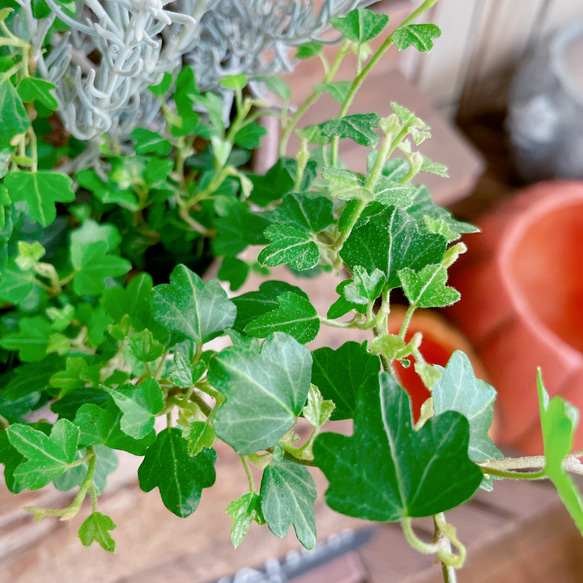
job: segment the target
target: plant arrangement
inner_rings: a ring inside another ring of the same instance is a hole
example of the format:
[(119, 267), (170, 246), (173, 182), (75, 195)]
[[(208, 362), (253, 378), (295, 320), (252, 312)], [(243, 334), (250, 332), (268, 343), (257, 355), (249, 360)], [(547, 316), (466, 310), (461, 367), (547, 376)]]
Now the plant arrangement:
[[(408, 542), (422, 553), (434, 553), (442, 563), (445, 581), (454, 581), (466, 551), (443, 513), (469, 500), (478, 488), (492, 489), (494, 479), (551, 479), (582, 532), (583, 504), (568, 472), (582, 473), (578, 452), (570, 453), (578, 412), (559, 397), (549, 400), (539, 371), (538, 385), (545, 456), (507, 460), (488, 436), (496, 392), (475, 376), (467, 356), (457, 351), (444, 368), (425, 362), (421, 334), (404, 341), (415, 309), (448, 306), (461, 298), (447, 283), (447, 270), (466, 249), (460, 236), (477, 231), (432, 202), (428, 189), (410, 182), (420, 173), (446, 174), (446, 168), (416, 151), (431, 129), (403, 105), (392, 103), (391, 115), (347, 113), (361, 83), (390, 46), (428, 52), (441, 31), (434, 25), (414, 22), (438, 0), (428, 0), (387, 35), (388, 17), (348, 1), (323, 3), (317, 15), (312, 2), (175, 1), (13, 0), (0, 11), (0, 302), (0, 356), (4, 368), (0, 386), (0, 456), (8, 489), (16, 493), (48, 486), (77, 492), (68, 508), (27, 508), (37, 518), (71, 518), (91, 506), (79, 531), (80, 541), (114, 551), (114, 518), (99, 512), (99, 497), (117, 463), (116, 449), (143, 457), (137, 476), (144, 492), (158, 488), (165, 506), (182, 518), (196, 511), (203, 491), (215, 484), (216, 438), (238, 452), (250, 490), (225, 508), (233, 519), (232, 542), (237, 547), (254, 521), (283, 537), (292, 525), (302, 546), (316, 545), (315, 488), (308, 466), (318, 467), (329, 481), (325, 502), (336, 511), (377, 522), (399, 521)], [(299, 274), (328, 270), (338, 274), (336, 298), (325, 315), (318, 313), (305, 293), (290, 283), (268, 279), (269, 269), (282, 264)], [(306, 102), (292, 109), (290, 88), (275, 74), (291, 68), (294, 58), (320, 58), (324, 76)], [(266, 132), (257, 119), (270, 114), (282, 125), (279, 161), (265, 174), (252, 173), (250, 159)], [(370, 341), (309, 350), (322, 325), (370, 331)], [(395, 379), (395, 362), (407, 367), (410, 361), (431, 396), (413, 412), (410, 397)], [(298, 129), (303, 114), (325, 92), (339, 102), (337, 116), (319, 125)], [(220, 282), (200, 276), (215, 257), (221, 261), (218, 276), (235, 293), (253, 269), (267, 276), (257, 291), (229, 296)], [(349, 139), (368, 150), (367, 173), (349, 172), (339, 158), (339, 141)], [(410, 303), (398, 335), (388, 333), (392, 294), (399, 288)], [(327, 61), (319, 35), (329, 23), (341, 37), (334, 60)], [(411, 524), (415, 518), (434, 516), (435, 541), (420, 541)], [(333, 80), (347, 54), (357, 54), (353, 81)], [(352, 435), (335, 434), (328, 420), (354, 420)], [(287, 156), (287, 142), (295, 130), (301, 139), (295, 156)], [(243, 260), (240, 254), (252, 245), (259, 249), (256, 261)], [(228, 347), (216, 351), (206, 343), (222, 335)], [(384, 41), (374, 53), (368, 42), (385, 33)]]

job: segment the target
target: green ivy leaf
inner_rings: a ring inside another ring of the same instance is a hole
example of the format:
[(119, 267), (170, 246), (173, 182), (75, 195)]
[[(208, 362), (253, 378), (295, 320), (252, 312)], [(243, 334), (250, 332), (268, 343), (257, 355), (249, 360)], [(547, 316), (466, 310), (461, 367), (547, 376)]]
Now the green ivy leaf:
[(293, 524), (298, 541), (307, 549), (314, 549), (317, 539), (314, 506), (317, 495), (315, 484), (307, 468), (284, 459), (273, 459), (264, 471), (261, 486), (261, 509), (266, 522), (272, 533), (281, 538), (286, 535)]
[(81, 249), (79, 255), (72, 255), (71, 259), (76, 272), (73, 279), (73, 289), (77, 295), (100, 295), (106, 289), (105, 280), (109, 277), (116, 277), (124, 275), (131, 269), (131, 263), (127, 260), (118, 256), (112, 255), (107, 253), (108, 249), (107, 243), (103, 241), (92, 243)]
[(76, 179), (80, 186), (92, 193), (100, 201), (105, 204), (116, 204), (133, 212), (141, 209), (135, 192), (129, 187), (122, 189), (113, 180), (105, 182), (96, 174), (95, 170), (90, 168), (82, 170), (76, 174)]
[(400, 208), (405, 209), (411, 206), (413, 202), (417, 187), (409, 182), (405, 183), (401, 183), (397, 180), (393, 180), (384, 175), (379, 178), (375, 187), (374, 198), (376, 201), (385, 205), (392, 205)]
[(236, 307), (228, 298), (226, 293), (217, 281), (213, 279), (204, 284), (200, 277), (183, 265), (178, 265), (172, 272), (170, 278), (170, 284), (157, 285), (152, 291), (151, 304), (154, 319), (171, 332), (177, 332), (198, 343), (206, 342), (233, 325), (236, 317)]
[(211, 449), (205, 449), (195, 457), (190, 456), (187, 449), (187, 442), (183, 439), (181, 430), (176, 428), (169, 428), (159, 433), (154, 444), (149, 447), (143, 461), (138, 470), (139, 483), (142, 490), (148, 492), (158, 486), (163, 503), (171, 512), (180, 517), (187, 517), (195, 511), (199, 504), (203, 488), (211, 487), (215, 482), (216, 476), (214, 466), (216, 458), (216, 452)]
[(237, 291), (245, 282), (249, 273), (249, 263), (234, 257), (225, 256), (222, 261), (217, 275), (218, 279), (229, 282), (231, 291)]
[(143, 128), (137, 128), (131, 132), (130, 136), (134, 140), (136, 153), (141, 155), (146, 154), (154, 154), (160, 156), (165, 156), (169, 154), (172, 148), (171, 143), (157, 133)]
[(235, 135), (234, 140), (235, 143), (238, 147), (249, 150), (256, 149), (261, 145), (262, 137), (267, 134), (267, 129), (264, 127), (254, 122), (251, 122), (242, 127)]
[[(248, 175), (254, 187), (249, 199), (252, 202), (262, 207), (267, 206), (273, 202), (281, 200), (284, 196), (294, 188), (297, 171), (297, 160), (290, 158), (280, 158), (268, 171), (265, 175)], [(300, 190), (304, 191), (307, 190), (315, 174), (315, 164), (309, 162), (305, 170)]]
[(154, 95), (159, 97), (163, 97), (170, 88), (172, 83), (172, 74), (168, 73), (164, 73), (160, 82), (156, 85), (149, 86), (148, 88)]
[(275, 281), (271, 280), (261, 284), (258, 291), (246, 293), (231, 300), (237, 307), (237, 317), (233, 327), (237, 331), (242, 332), (249, 323), (269, 312), (278, 308), (278, 297), (286, 292), (292, 292), (300, 295), (307, 299), (307, 295), (299, 288), (285, 282)]
[(261, 497), (256, 493), (249, 492), (245, 494), (238, 499), (231, 502), (226, 509), (226, 513), (233, 518), (233, 523), (231, 531), (231, 540), (234, 548), (237, 548), (244, 539), (247, 534), (253, 520), (260, 524), (264, 524), (265, 520), (261, 511)]
[(334, 403), (330, 400), (325, 400), (317, 387), (312, 384), (308, 396), (307, 402), (302, 411), (303, 416), (313, 427), (318, 428), (320, 427), (329, 420), (335, 408)]
[(377, 383), (378, 376), (381, 369), (380, 359), (367, 351), (366, 343), (359, 344), (350, 340), (335, 350), (328, 347), (319, 348), (312, 353), (313, 358), (312, 375), (311, 381), (320, 391), (324, 399), (330, 400), (336, 405), (331, 417), (331, 420), (354, 419), (357, 400), (357, 396), (364, 386)]
[(307, 232), (318, 233), (325, 229), (334, 222), (333, 209), (333, 204), (331, 200), (313, 193), (288, 193), (283, 198), (281, 203), (273, 213), (273, 217), (274, 223), (287, 225)]
[(390, 289), (400, 286), (398, 272), (405, 267), (417, 270), (423, 269), (426, 265), (439, 263), (445, 253), (447, 242), (444, 237), (420, 231), (416, 221), (406, 211), (373, 203), (366, 208), (339, 254), (352, 270), (357, 264), (362, 266), (369, 272), (379, 269), (386, 275)]
[(66, 362), (66, 369), (53, 374), (50, 379), (50, 385), (61, 389), (60, 398), (72, 391), (84, 387), (88, 384), (97, 385), (100, 380), (100, 364), (90, 366), (86, 359), (81, 356), (70, 356)]
[(164, 346), (155, 340), (151, 331), (146, 329), (138, 333), (139, 335), (129, 338), (129, 348), (133, 355), (141, 362), (152, 362), (161, 356), (164, 351)]
[(482, 461), (490, 459), (500, 459), (504, 457), (502, 453), (495, 445), (488, 434), (492, 422), (496, 392), (494, 388), (484, 381), (475, 377), (470, 361), (464, 353), (456, 350), (450, 358), (439, 380), (432, 387), (433, 406), (436, 415), (449, 411), (456, 411), (467, 417), (470, 427), (470, 437), (468, 455), (472, 461)]
[(70, 246), (71, 260), (74, 266), (81, 265), (83, 252), (87, 247), (93, 243), (102, 242), (106, 243), (106, 251), (108, 252), (118, 247), (122, 239), (118, 229), (114, 225), (106, 223), (100, 224), (91, 219), (86, 219), (80, 227), (71, 232), (70, 238), (71, 240)]
[(314, 340), (320, 330), (320, 320), (316, 310), (309, 300), (305, 296), (289, 291), (277, 296), (278, 307), (250, 322), (245, 328), (245, 333), (251, 336), (263, 338), (276, 331), (285, 332), (292, 336), (299, 342), (303, 344)]
[(79, 428), (66, 419), (60, 419), (55, 423), (49, 437), (41, 431), (22, 424), (13, 424), (7, 429), (9, 442), (22, 455), (27, 458), (26, 462), (20, 465), (14, 473), (15, 479), (24, 487), (31, 490), (43, 488), (64, 473), (72, 462), (75, 461), (79, 437)]
[(579, 530), (583, 535), (583, 500), (577, 487), (563, 467), (563, 462), (572, 449), (573, 439), (579, 418), (578, 409), (558, 396), (549, 401), (549, 396), (544, 386), (541, 372), (539, 368), (537, 375), (537, 383), (544, 448), (545, 465), (544, 472), (554, 484), (560, 497)]
[(111, 396), (122, 413), (121, 428), (124, 433), (137, 440), (145, 437), (154, 429), (155, 416), (161, 412), (165, 406), (164, 395), (157, 381), (152, 378), (148, 378), (137, 386), (129, 383), (115, 389), (109, 388), (105, 389)]
[(318, 126), (324, 136), (331, 137), (348, 138), (361, 145), (371, 147), (375, 147), (378, 141), (378, 136), (374, 129), (379, 127), (380, 121), (380, 117), (376, 114), (372, 113), (370, 114), (357, 114), (327, 121)]
[(332, 17), (330, 21), (333, 27), (341, 33), (345, 38), (354, 42), (362, 43), (367, 42), (378, 36), (385, 28), (389, 21), (389, 17), (383, 13), (377, 14), (368, 9), (362, 8), (355, 8), (344, 17)]
[(353, 304), (361, 304), (366, 305), (370, 302), (375, 301), (381, 294), (386, 282), (386, 277), (379, 269), (375, 269), (370, 275), (363, 266), (355, 266), (353, 272), (353, 278), (343, 289), (343, 294), (347, 301)]
[(30, 216), (37, 222), (45, 228), (56, 219), (56, 211), (55, 202), (71, 202), (76, 198), (71, 186), (72, 182), (71, 178), (64, 174), (49, 171), (29, 172), (10, 172), (4, 179), (4, 185), (12, 201), (17, 202), (23, 201), (27, 203)]
[(84, 546), (90, 546), (93, 542), (97, 542), (105, 551), (116, 553), (116, 547), (115, 542), (108, 532), (116, 528), (116, 525), (110, 517), (99, 512), (92, 512), (82, 524), (78, 532), (79, 538)]
[(234, 90), (240, 90), (244, 89), (247, 84), (247, 76), (243, 74), (238, 74), (236, 75), (228, 75), (220, 79), (219, 85), (224, 88)]
[(353, 281), (352, 279), (342, 281), (337, 287), (336, 291), (339, 297), (332, 305), (327, 312), (327, 317), (330, 319), (340, 318), (352, 310), (355, 310), (363, 315), (366, 311), (367, 305), (360, 303), (356, 303), (348, 301), (345, 296), (344, 291)]
[(7, 350), (19, 351), (19, 357), (22, 362), (38, 362), (42, 360), (46, 357), (51, 335), (53, 332), (51, 326), (43, 316), (34, 316), (32, 317), (24, 317), (20, 320), (19, 331), (6, 334), (0, 340), (0, 346)]
[(410, 46), (413, 46), (421, 52), (429, 52), (433, 47), (433, 39), (441, 36), (441, 31), (439, 27), (433, 24), (412, 24), (405, 27), (399, 27), (393, 34), (393, 41), (395, 45), (400, 51), (404, 50)]
[(58, 107), (58, 102), (54, 95), (50, 94), (52, 90), (56, 89), (56, 85), (48, 81), (30, 77), (26, 77), (19, 83), (17, 90), (23, 102), (27, 103), (36, 100), (42, 104), (45, 107), (52, 111), (56, 110)]
[(0, 118), (2, 121), (2, 131), (0, 134), (0, 149), (4, 148), (9, 146), (12, 139), (16, 136), (25, 133), (30, 126), (30, 122), (26, 110), (18, 93), (14, 86), (8, 80), (0, 81)]
[(323, 49), (323, 45), (315, 41), (310, 41), (299, 46), (297, 51), (295, 55), (295, 58), (303, 60), (308, 59), (318, 55)]
[(263, 82), (268, 90), (272, 93), (277, 97), (288, 102), (291, 98), (291, 90), (288, 84), (284, 80), (279, 77), (275, 76), (261, 76), (256, 78), (257, 80)]
[(352, 86), (352, 82), (348, 81), (338, 81), (336, 82), (318, 84), (314, 85), (314, 91), (318, 93), (326, 93), (330, 94), (332, 98), (340, 104), (344, 103)]
[(423, 161), (420, 170), (422, 172), (433, 174), (442, 177), (447, 178), (449, 177), (446, 166), (442, 164), (434, 162), (427, 157), (423, 155)]
[(217, 232), (217, 236), (212, 240), (211, 244), (213, 252), (216, 256), (235, 256), (242, 251), (249, 245), (262, 245), (268, 243), (263, 235), (263, 231), (268, 227), (269, 223), (265, 218), (251, 212), (246, 204), (240, 203), (231, 206), (226, 215), (217, 218), (214, 222), (214, 226)]
[(23, 490), (23, 486), (18, 483), (14, 476), (14, 474), (17, 469), (26, 459), (19, 453), (17, 449), (10, 444), (7, 431), (0, 431), (0, 463), (4, 465), (4, 477), (6, 486), (10, 492), (17, 494)]
[(184, 427), (182, 435), (187, 442), (187, 450), (190, 456), (197, 456), (204, 448), (211, 448), (213, 445), (216, 438), (216, 434), (214, 428), (206, 422), (199, 421), (195, 421)]
[(232, 446), (240, 455), (246, 455), (272, 446), (293, 426), (305, 403), (310, 387), (310, 376), (312, 360), (310, 351), (290, 336), (281, 332), (276, 332), (268, 337), (263, 343), (260, 351), (255, 352), (242, 348), (229, 347), (214, 357), (210, 364), (208, 375), (209, 382), (226, 396), (226, 401), (217, 411), (214, 425), (217, 435)]
[(416, 518), (430, 516), (450, 509), (468, 500), (482, 482), (482, 471), (468, 457), (469, 429), (467, 420), (459, 413), (451, 411), (428, 420), (419, 431), (413, 427), (409, 395), (388, 373), (380, 373), (378, 382), (365, 384), (358, 398), (354, 435), (349, 437), (331, 433), (321, 434), (314, 443), (315, 460), (331, 484), (325, 495), (329, 506), (338, 512), (359, 518), (384, 522), (394, 521), (407, 517)]
[(342, 200), (359, 200), (370, 201), (374, 199), (373, 194), (364, 186), (364, 177), (361, 175), (348, 170), (331, 167), (327, 167), (322, 170), (322, 178), (326, 181), (329, 194), (331, 198), (336, 198)]
[(306, 231), (291, 226), (285, 225), (273, 224), (265, 230), (264, 234), (270, 240), (270, 244), (261, 251), (257, 260), (262, 264), (268, 266), (274, 266), (285, 264), (298, 271), (303, 271), (312, 268), (319, 264), (320, 252), (317, 244)]
[(442, 264), (431, 264), (424, 267), (421, 271), (417, 271), (407, 268), (402, 269), (398, 272), (398, 276), (401, 282), (403, 290), (410, 303), (418, 307), (428, 308), (449, 306), (458, 301), (461, 297), (458, 291), (446, 285), (448, 275), (447, 270)]

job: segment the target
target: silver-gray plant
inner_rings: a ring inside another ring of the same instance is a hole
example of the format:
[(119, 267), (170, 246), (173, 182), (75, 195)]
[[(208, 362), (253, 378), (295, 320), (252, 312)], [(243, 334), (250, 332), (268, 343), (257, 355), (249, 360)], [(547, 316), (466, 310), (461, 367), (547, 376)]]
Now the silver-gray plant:
[[(75, 16), (69, 13), (61, 0), (46, 0), (51, 10), (50, 16), (39, 19), (34, 18), (32, 0), (16, 0), (23, 9), (15, 20), (15, 33), (33, 43), (33, 57), (43, 78), (56, 84), (60, 115), (67, 130), (78, 139), (89, 140), (107, 133), (120, 137), (127, 136), (136, 126), (150, 123), (159, 114), (159, 101), (145, 88), (159, 82), (163, 73), (173, 73), (187, 62), (194, 68), (199, 88), (206, 90), (215, 88), (219, 80), (226, 75), (244, 73), (251, 77), (274, 74), (293, 69), (289, 49), (319, 36), (327, 27), (331, 16), (344, 14), (359, 4), (370, 4), (376, 0), (106, 0), (76, 0)], [(71, 28), (66, 33), (51, 33), (48, 52), (43, 47), (51, 27), (57, 17)]]

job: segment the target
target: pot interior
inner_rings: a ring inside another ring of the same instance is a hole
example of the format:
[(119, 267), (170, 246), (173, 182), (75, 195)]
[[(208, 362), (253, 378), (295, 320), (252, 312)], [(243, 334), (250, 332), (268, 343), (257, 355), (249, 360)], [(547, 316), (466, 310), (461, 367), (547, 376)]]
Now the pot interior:
[(510, 272), (514, 291), (518, 294), (517, 301), (524, 302), (529, 310), (543, 325), (576, 350), (583, 353), (583, 200), (575, 204), (559, 207), (533, 220), (510, 254)]

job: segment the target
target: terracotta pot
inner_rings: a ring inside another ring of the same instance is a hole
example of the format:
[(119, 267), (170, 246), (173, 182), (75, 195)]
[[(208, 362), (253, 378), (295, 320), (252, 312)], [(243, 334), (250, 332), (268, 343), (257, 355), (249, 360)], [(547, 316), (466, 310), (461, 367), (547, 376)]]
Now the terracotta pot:
[[(413, 316), (406, 335), (406, 341), (410, 340), (414, 333), (420, 332), (424, 335), (420, 350), (427, 363), (445, 366), (454, 350), (461, 350), (467, 354), (471, 362), (477, 377), (487, 380), (485, 370), (468, 341), (457, 329), (435, 311), (422, 309), (417, 309)], [(400, 382), (410, 395), (415, 421), (419, 416), (421, 405), (429, 397), (430, 393), (414, 370), (414, 359), (410, 358), (412, 365), (406, 368), (395, 362), (396, 372)], [(404, 307), (396, 305), (391, 308), (389, 320), (389, 332), (395, 334), (399, 333), (406, 311)]]
[[(541, 453), (542, 449), (536, 383), (536, 369), (541, 366), (546, 387), (551, 395), (559, 394), (579, 408), (583, 408), (583, 182), (546, 182), (527, 189), (499, 207), (478, 223), (483, 233), (467, 239), (469, 251), (453, 268), (449, 282), (462, 293), (462, 300), (447, 310), (448, 314), (473, 343), (498, 393), (498, 407), (500, 414), (500, 440), (527, 454)], [(583, 428), (580, 424), (575, 441), (577, 449), (583, 447)]]

